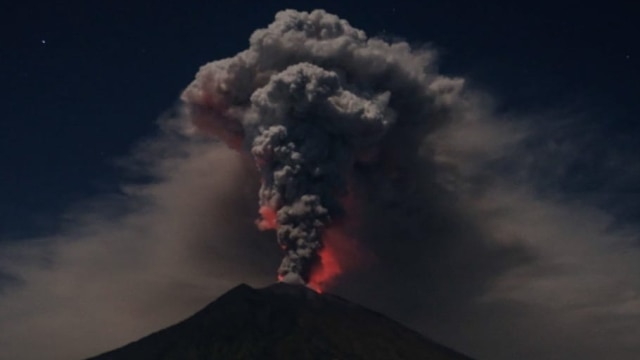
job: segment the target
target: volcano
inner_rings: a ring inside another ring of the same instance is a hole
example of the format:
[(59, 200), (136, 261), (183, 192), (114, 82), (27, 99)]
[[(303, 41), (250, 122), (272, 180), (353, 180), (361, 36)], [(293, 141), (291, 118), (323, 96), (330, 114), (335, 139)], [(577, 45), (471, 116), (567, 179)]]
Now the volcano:
[(225, 360), (283, 360), (287, 359), (312, 360), (419, 360), (470, 360), (472, 359), (427, 339), (418, 333), (380, 314), (333, 295), (325, 293), (320, 294), (304, 286), (280, 283), (256, 290), (244, 284), (234, 288), (186, 320), (120, 348), (89, 359), (94, 360), (194, 360), (216, 359)]

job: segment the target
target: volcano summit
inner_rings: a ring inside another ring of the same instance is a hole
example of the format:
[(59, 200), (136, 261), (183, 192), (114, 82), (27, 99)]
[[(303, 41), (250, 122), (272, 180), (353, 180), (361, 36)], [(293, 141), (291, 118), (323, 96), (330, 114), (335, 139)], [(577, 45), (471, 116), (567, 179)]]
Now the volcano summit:
[(354, 360), (358, 359), (377, 360), (472, 360), (467, 357), (425, 338), (419, 334), (382, 315), (330, 294), (319, 294), (304, 286), (281, 283), (261, 289), (254, 289), (246, 285), (240, 285), (225, 294), (186, 320), (123, 347), (88, 360), (190, 360), (203, 359), (264, 360), (297, 359), (320, 360)]

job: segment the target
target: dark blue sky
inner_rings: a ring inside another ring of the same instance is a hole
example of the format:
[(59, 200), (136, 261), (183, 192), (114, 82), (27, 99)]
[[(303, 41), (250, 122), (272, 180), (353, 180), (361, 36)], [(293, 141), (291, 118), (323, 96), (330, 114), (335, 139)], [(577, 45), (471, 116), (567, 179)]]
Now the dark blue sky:
[[(414, 43), (429, 42), (441, 49), (443, 73), (466, 76), (471, 83), (490, 90), (499, 101), (501, 109), (527, 111), (570, 111), (584, 117), (584, 123), (596, 128), (613, 141), (598, 145), (630, 156), (638, 150), (635, 139), (640, 132), (638, 124), (640, 86), (637, 11), (612, 1), (600, 6), (561, 1), (544, 3), (453, 1), (407, 2), (346, 2), (339, 5), (315, 1), (224, 2), (210, 1), (152, 1), (120, 2), (94, 1), (18, 2), (3, 5), (0, 49), (1, 81), (5, 88), (0, 104), (4, 112), (0, 133), (0, 162), (3, 168), (0, 183), (0, 233), (3, 239), (29, 236), (53, 230), (59, 222), (58, 216), (66, 207), (91, 195), (115, 192), (124, 175), (114, 164), (114, 159), (126, 156), (135, 142), (154, 133), (156, 119), (174, 104), (182, 88), (191, 81), (196, 69), (207, 61), (232, 55), (246, 47), (250, 32), (269, 23), (277, 10), (289, 7), (305, 10), (321, 7), (335, 13), (371, 34), (399, 35)], [(602, 164), (591, 164), (585, 159), (575, 170), (587, 174), (568, 184), (593, 190), (602, 185)]]
[(412, 42), (430, 42), (442, 50), (441, 68), (445, 73), (466, 76), (474, 83), (492, 91), (506, 109), (575, 109), (597, 122), (597, 126), (635, 147), (635, 136), (640, 133), (636, 119), (640, 108), (636, 99), (640, 89), (637, 10), (611, 2), (599, 6), (567, 1), (523, 3), (515, 2), (438, 1), (422, 2), (349, 2), (339, 5), (310, 1), (245, 2), (191, 1), (139, 1), (126, 3), (93, 0), (78, 2), (15, 2), (3, 5), (2, 38), (0, 45), (1, 80), (5, 90), (0, 101), (4, 113), (0, 133), (0, 161), (3, 166), (0, 188), (0, 233), (4, 238), (28, 236), (55, 227), (58, 214), (71, 204), (92, 194), (115, 191), (123, 176), (113, 164), (113, 160), (126, 155), (132, 146), (143, 137), (153, 134), (157, 117), (174, 104), (182, 88), (192, 79), (195, 69), (209, 60), (232, 55), (246, 46), (248, 36), (256, 28), (268, 24), (277, 10), (292, 7), (304, 10), (322, 6), (370, 33), (401, 36)]

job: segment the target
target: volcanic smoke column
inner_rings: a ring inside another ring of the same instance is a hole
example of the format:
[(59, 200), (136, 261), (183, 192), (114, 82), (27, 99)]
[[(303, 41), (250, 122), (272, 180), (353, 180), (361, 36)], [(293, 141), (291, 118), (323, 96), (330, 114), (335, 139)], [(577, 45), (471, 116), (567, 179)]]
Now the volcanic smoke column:
[(254, 158), (262, 178), (258, 226), (262, 229), (276, 229), (279, 243), (286, 253), (278, 272), (279, 278), (287, 282), (308, 283), (316, 268), (322, 265), (323, 235), (334, 219), (341, 217), (344, 211), (340, 201), (347, 193), (347, 183), (355, 163), (376, 164), (386, 143), (398, 143), (389, 139), (400, 138), (403, 146), (415, 153), (416, 139), (438, 123), (442, 113), (460, 90), (463, 81), (436, 75), (433, 70), (433, 51), (413, 50), (404, 42), (390, 43), (374, 38), (368, 39), (362, 31), (353, 28), (346, 21), (318, 9), (310, 13), (288, 10), (277, 13), (275, 20), (268, 28), (258, 30), (251, 36), (249, 49), (229, 58), (205, 64), (182, 94), (196, 128), (219, 138), (236, 150), (249, 152)]

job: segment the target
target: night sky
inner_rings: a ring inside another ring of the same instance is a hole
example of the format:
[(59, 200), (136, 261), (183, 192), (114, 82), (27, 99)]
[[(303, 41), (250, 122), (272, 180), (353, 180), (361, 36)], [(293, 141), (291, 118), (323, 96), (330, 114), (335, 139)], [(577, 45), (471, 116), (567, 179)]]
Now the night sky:
[[(157, 121), (171, 111), (200, 66), (213, 60), (232, 56), (246, 48), (252, 31), (269, 25), (277, 11), (289, 8), (306, 11), (322, 7), (372, 36), (408, 41), (413, 47), (432, 46), (439, 52), (439, 73), (464, 77), (468, 88), (491, 96), (491, 112), (534, 129), (512, 158), (494, 165), (498, 172), (518, 174), (508, 178), (517, 186), (526, 184), (531, 202), (552, 201), (558, 212), (539, 214), (567, 218), (565, 234), (576, 234), (582, 225), (602, 222), (603, 231), (618, 231), (626, 235), (576, 253), (603, 254), (574, 259), (606, 268), (618, 255), (636, 264), (640, 218), (640, 166), (637, 161), (640, 105), (640, 60), (638, 11), (628, 2), (611, 1), (597, 5), (566, 1), (545, 2), (411, 1), (382, 2), (256, 1), (148, 1), (122, 2), (89, 0), (58, 2), (12, 2), (0, 6), (0, 78), (5, 90), (0, 100), (4, 118), (0, 123), (0, 246), (0, 294), (0, 303), (11, 301), (12, 292), (31, 284), (11, 271), (14, 259), (47, 258), (37, 272), (44, 273), (56, 266), (55, 250), (39, 256), (31, 245), (49, 241), (57, 243), (68, 233), (81, 243), (83, 228), (76, 214), (89, 212), (107, 202), (111, 210), (97, 211), (104, 219), (124, 210), (113, 204), (130, 195), (125, 184), (143, 188), (152, 180), (149, 174), (136, 172), (125, 166), (141, 142), (160, 136)], [(611, 269), (620, 276), (605, 282), (633, 284), (610, 289), (624, 297), (621, 307), (606, 313), (621, 321), (592, 333), (572, 333), (572, 329), (586, 324), (572, 318), (555, 325), (543, 306), (562, 300), (549, 287), (547, 297), (519, 307), (516, 296), (503, 303), (490, 305), (471, 316), (468, 339), (446, 323), (447, 316), (420, 324), (400, 318), (433, 338), (482, 359), (545, 359), (556, 344), (544, 332), (549, 323), (567, 333), (559, 359), (588, 358), (588, 354), (613, 354), (615, 359), (634, 359), (640, 356), (640, 347), (623, 338), (615, 350), (585, 347), (586, 337), (619, 338), (618, 329), (633, 340), (634, 333), (623, 329), (640, 327), (640, 308), (639, 267), (624, 268)], [(139, 327), (121, 332), (134, 337), (182, 318), (212, 298), (195, 294), (182, 303), (175, 299), (169, 301), (167, 317), (158, 319), (143, 310)], [(393, 310), (393, 297), (387, 294), (366, 304), (401, 318), (406, 312)], [(526, 313), (536, 321), (492, 325), (490, 319)], [(217, 295), (235, 281), (252, 281), (241, 276), (217, 281), (218, 288), (203, 293)], [(369, 296), (345, 285), (337, 290), (358, 301)], [(609, 297), (605, 296), (578, 306), (583, 311), (606, 305)], [(86, 349), (106, 350), (124, 340), (117, 337)], [(472, 340), (473, 331), (482, 332), (481, 323), (488, 329), (480, 345)], [(0, 323), (21, 322), (19, 315), (0, 314)], [(541, 271), (565, 275), (565, 267), (546, 267)], [(579, 278), (588, 283), (600, 275), (597, 269)], [(609, 323), (595, 314), (587, 324)], [(541, 251), (531, 251), (525, 259), (547, 256)], [(527, 170), (519, 174), (515, 164), (527, 163)], [(513, 342), (505, 337), (512, 325), (515, 333)], [(459, 314), (470, 314), (477, 308), (469, 305)], [(226, 272), (215, 270), (214, 275), (224, 279)], [(466, 322), (453, 315), (460, 329)], [(163, 297), (181, 297), (167, 290)], [(402, 292), (391, 285), (387, 293)], [(248, 217), (255, 217), (255, 209), (249, 209)], [(21, 308), (24, 315), (33, 312), (28, 308)], [(609, 245), (615, 245), (617, 250), (608, 253)], [(151, 306), (144, 300), (135, 306)], [(424, 300), (432, 307), (438, 301)], [(97, 285), (100, 279), (86, 280)], [(33, 308), (43, 308), (37, 300)]]

